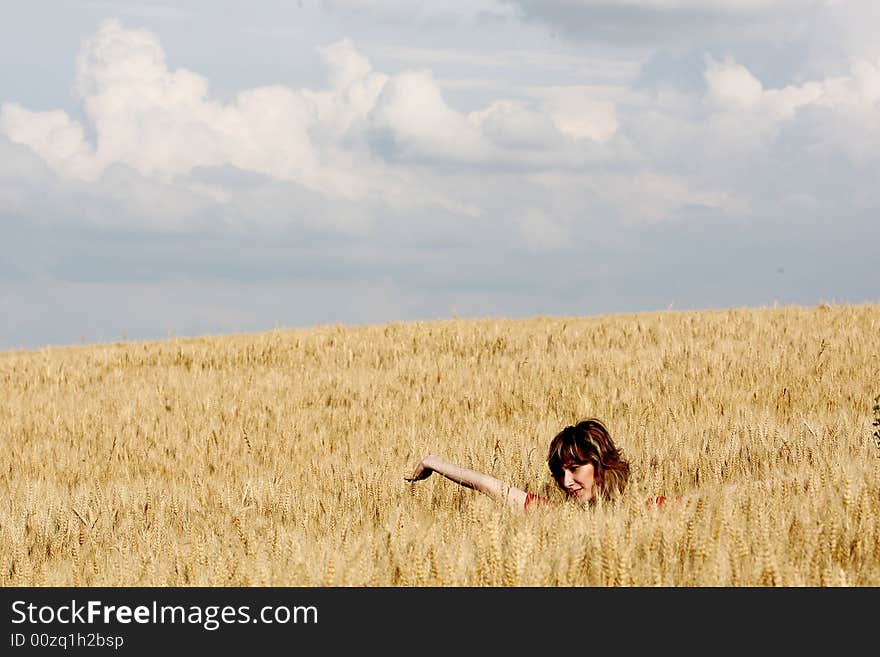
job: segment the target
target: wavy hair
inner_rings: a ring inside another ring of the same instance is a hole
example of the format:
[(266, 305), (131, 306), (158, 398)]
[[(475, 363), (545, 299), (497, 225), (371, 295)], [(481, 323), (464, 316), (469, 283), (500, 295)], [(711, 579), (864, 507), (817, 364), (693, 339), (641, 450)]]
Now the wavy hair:
[(630, 466), (623, 456), (622, 450), (615, 446), (605, 425), (598, 418), (588, 418), (574, 425), (566, 427), (553, 438), (550, 444), (547, 461), (551, 473), (558, 487), (564, 491), (564, 467), (592, 463), (602, 499), (611, 499), (623, 493), (629, 477)]

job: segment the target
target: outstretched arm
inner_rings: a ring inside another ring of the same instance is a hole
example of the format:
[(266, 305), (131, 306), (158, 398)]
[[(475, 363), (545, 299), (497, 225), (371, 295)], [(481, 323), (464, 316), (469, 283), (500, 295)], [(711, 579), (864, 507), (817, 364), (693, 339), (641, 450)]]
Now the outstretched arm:
[(430, 476), (432, 472), (436, 472), (453, 481), (465, 487), (477, 490), (516, 509), (524, 509), (527, 493), (520, 489), (487, 474), (464, 468), (454, 464), (446, 462), (433, 455), (427, 455), (417, 466), (411, 475), (404, 477), (408, 481), (413, 482), (425, 479)]

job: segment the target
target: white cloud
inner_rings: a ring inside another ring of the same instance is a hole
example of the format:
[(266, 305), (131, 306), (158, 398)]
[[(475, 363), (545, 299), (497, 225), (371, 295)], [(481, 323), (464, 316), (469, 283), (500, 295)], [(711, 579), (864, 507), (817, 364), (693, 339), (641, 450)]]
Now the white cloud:
[[(376, 225), (410, 216), (439, 224), (457, 216), (465, 226), (508, 218), (525, 242), (553, 249), (565, 244), (576, 224), (602, 216), (609, 222), (657, 222), (680, 215), (684, 208), (706, 207), (731, 216), (749, 215), (765, 193), (748, 178), (756, 159), (772, 162), (784, 128), (811, 139), (824, 135), (811, 149), (864, 164), (876, 161), (880, 61), (854, 57), (848, 71), (771, 88), (736, 58), (705, 56), (705, 92), (679, 93), (653, 92), (632, 88), (632, 74), (604, 86), (577, 84), (511, 84), (476, 110), (461, 112), (445, 96), (443, 86), (429, 70), (375, 71), (367, 57), (345, 38), (319, 49), (327, 66), (327, 84), (318, 90), (275, 85), (242, 90), (226, 103), (211, 98), (209, 80), (186, 69), (170, 70), (157, 36), (109, 20), (84, 45), (78, 61), (77, 85), (88, 127), (62, 111), (37, 112), (11, 101), (0, 106), (0, 134), (39, 157), (59, 178), (57, 205), (76, 207), (80, 217), (99, 225), (145, 225), (157, 230), (188, 230), (213, 224), (229, 228), (298, 226), (364, 236)], [(35, 191), (24, 193), (0, 167), (0, 204), (21, 209), (38, 196)], [(224, 170), (256, 175), (254, 184), (230, 185), (211, 173)], [(790, 199), (804, 198), (806, 181), (790, 180), (778, 194)], [(853, 196), (868, 204), (874, 195), (864, 192)], [(514, 202), (512, 189), (527, 190)]]
[(880, 101), (880, 59), (876, 63), (859, 58), (851, 59), (849, 74), (818, 80), (811, 80), (799, 85), (791, 85), (776, 89), (765, 89), (761, 82), (744, 66), (729, 58), (721, 62), (707, 56), (705, 75), (709, 97), (724, 109), (764, 114), (770, 120), (791, 119), (799, 109), (811, 106), (823, 107), (839, 112), (851, 113), (872, 112), (876, 110)]
[(484, 159), (488, 154), (488, 145), (480, 133), (466, 117), (448, 106), (431, 75), (426, 72), (406, 72), (394, 76), (385, 86), (369, 118), (371, 130), (388, 143), (394, 156), (404, 159), (447, 160)]
[(761, 111), (772, 119), (791, 118), (797, 109), (820, 100), (825, 92), (823, 83), (812, 81), (799, 86), (793, 85), (780, 89), (764, 89), (763, 84), (744, 66), (737, 63), (731, 58), (721, 61), (707, 56), (705, 75), (709, 96), (721, 106), (746, 111)]
[(200, 167), (230, 165), (297, 183), (334, 195), (359, 195), (365, 187), (353, 164), (332, 161), (333, 152), (320, 152), (312, 133), (319, 135), (323, 127), (336, 140), (354, 115), (365, 111), (384, 79), (372, 75), (346, 43), (324, 50), (331, 70), (332, 91), (320, 94), (278, 86), (251, 89), (242, 92), (227, 106), (210, 99), (208, 80), (187, 70), (168, 71), (163, 50), (154, 34), (125, 28), (117, 21), (105, 21), (95, 37), (85, 42), (77, 64), (77, 87), (95, 135), (94, 148), (86, 142), (84, 127), (61, 111), (32, 112), (14, 103), (3, 103), (0, 128), (13, 141), (29, 146), (62, 176), (94, 182), (113, 163), (126, 164), (144, 175), (169, 180)]
[(880, 57), (875, 62), (862, 58), (851, 58), (850, 63), (850, 75), (838, 76), (823, 81), (823, 96), (821, 104), (833, 107), (859, 111), (863, 110), (872, 111), (877, 109), (880, 102)]
[(560, 145), (561, 135), (556, 126), (547, 114), (528, 106), (523, 102), (512, 100), (494, 101), (490, 106), (483, 110), (472, 112), (467, 118), (469, 122), (478, 127), (481, 132), (496, 145), (502, 148), (555, 149)]
[(452, 20), (471, 20), (483, 13), (506, 15), (509, 11), (501, 0), (445, 0), (441, 2), (414, 2), (410, 0), (322, 0), (322, 5), (333, 12), (362, 14), (371, 18), (394, 22), (428, 21), (441, 19)]
[[(105, 21), (95, 36), (85, 41), (77, 62), (77, 88), (90, 129), (62, 111), (34, 112), (12, 101), (0, 106), (0, 130), (14, 142), (28, 146), (63, 178), (95, 183), (111, 165), (124, 165), (150, 178), (167, 183), (187, 177), (194, 169), (229, 166), (300, 185), (335, 199), (381, 198), (396, 204), (422, 198), (422, 202), (438, 202), (430, 191), (413, 189), (400, 162), (510, 163), (529, 167), (529, 159), (517, 160), (516, 150), (555, 140), (559, 131), (571, 137), (607, 138), (609, 120), (600, 116), (598, 121), (583, 118), (591, 102), (596, 115), (609, 114), (607, 102), (563, 98), (558, 92), (549, 107), (528, 107), (517, 101), (492, 101), (486, 109), (466, 115), (450, 106), (429, 71), (405, 71), (391, 75), (373, 71), (369, 61), (346, 39), (320, 49), (328, 68), (328, 86), (317, 91), (276, 85), (240, 91), (229, 104), (211, 99), (208, 79), (185, 69), (169, 70), (159, 39), (150, 31), (125, 28), (118, 20)], [(220, 191), (201, 190), (219, 199)]]
[(705, 75), (710, 94), (719, 101), (723, 103), (733, 103), (746, 108), (752, 108), (760, 99), (763, 92), (763, 85), (746, 68), (730, 60), (720, 63), (709, 56)]
[(574, 139), (589, 139), (596, 142), (603, 143), (611, 139), (618, 130), (619, 125), (615, 103), (599, 90), (578, 86), (558, 87), (544, 87), (540, 93), (545, 97), (548, 110), (557, 128), (564, 134)]
[(0, 132), (8, 136), (16, 142), (28, 146), (56, 171), (68, 176), (85, 179), (94, 179), (98, 172), (98, 168), (93, 151), (86, 142), (82, 125), (72, 119), (63, 111), (33, 112), (13, 101), (0, 106)]

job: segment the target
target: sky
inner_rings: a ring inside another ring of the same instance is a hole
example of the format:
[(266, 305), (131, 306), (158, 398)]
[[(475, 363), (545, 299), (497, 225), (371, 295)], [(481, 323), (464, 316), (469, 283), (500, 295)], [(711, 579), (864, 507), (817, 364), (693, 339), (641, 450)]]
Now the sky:
[(305, 0), (108, 2), (5, 2), (0, 31), (0, 350), (254, 332), (329, 324), (356, 325), (469, 317), (514, 318), (880, 301), (880, 27), (880, 4), (873, 0)]

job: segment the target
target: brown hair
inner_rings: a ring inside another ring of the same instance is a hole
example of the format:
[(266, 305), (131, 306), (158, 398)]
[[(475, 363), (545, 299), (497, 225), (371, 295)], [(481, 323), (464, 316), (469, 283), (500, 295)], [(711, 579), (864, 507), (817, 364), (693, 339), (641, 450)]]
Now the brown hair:
[(571, 426), (566, 427), (553, 438), (550, 444), (547, 460), (550, 471), (557, 485), (563, 490), (564, 468), (569, 465), (592, 463), (602, 498), (608, 499), (622, 494), (628, 480), (630, 467), (621, 450), (615, 446), (605, 425), (596, 418), (589, 418)]

